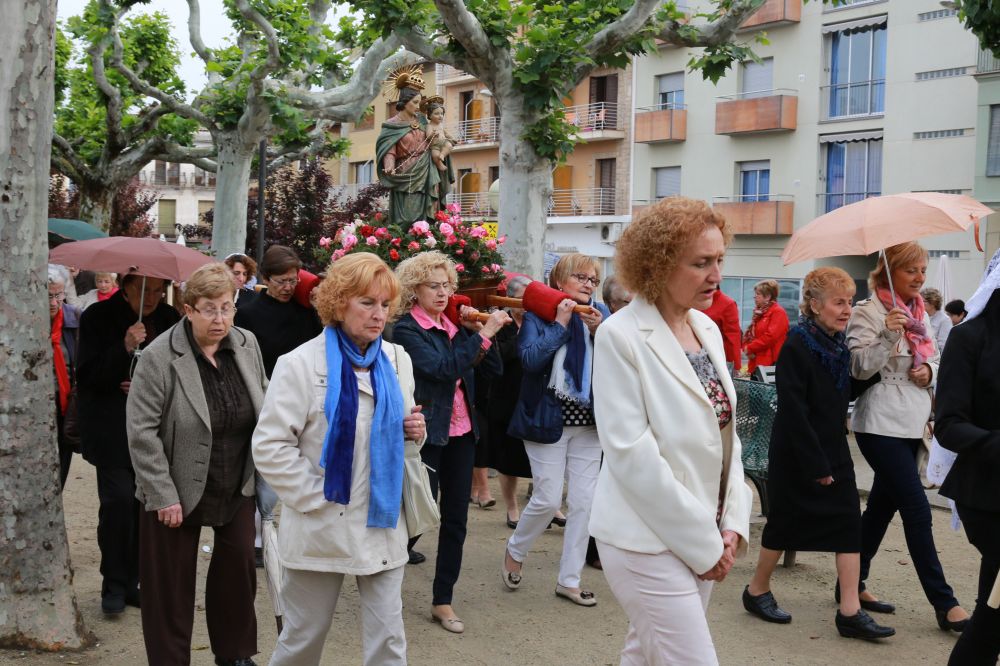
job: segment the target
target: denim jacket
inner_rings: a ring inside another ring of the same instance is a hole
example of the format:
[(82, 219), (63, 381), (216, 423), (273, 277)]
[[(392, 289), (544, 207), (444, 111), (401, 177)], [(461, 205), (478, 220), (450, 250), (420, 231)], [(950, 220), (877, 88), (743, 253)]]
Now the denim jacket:
[(467, 404), (474, 435), (477, 439), (479, 435), (473, 408), (475, 366), (480, 364), (480, 372), (489, 377), (502, 375), (502, 362), (496, 344), (481, 356), (483, 337), (462, 327), (451, 341), (447, 333), (439, 329), (425, 329), (408, 313), (395, 322), (392, 332), (392, 340), (406, 350), (413, 363), (415, 382), (415, 403), (422, 406), (426, 423), (428, 444), (443, 446), (448, 443), (456, 380), (461, 380), (461, 387)]
[[(523, 369), (523, 375), (520, 392), (508, 429), (508, 434), (513, 437), (537, 443), (555, 443), (561, 438), (563, 429), (562, 410), (560, 400), (548, 386), (554, 356), (557, 350), (569, 340), (569, 330), (557, 322), (546, 322), (534, 314), (527, 311), (524, 316), (524, 321), (518, 336), (518, 347)], [(611, 315), (605, 304), (594, 302), (590, 304), (601, 312), (604, 320)]]

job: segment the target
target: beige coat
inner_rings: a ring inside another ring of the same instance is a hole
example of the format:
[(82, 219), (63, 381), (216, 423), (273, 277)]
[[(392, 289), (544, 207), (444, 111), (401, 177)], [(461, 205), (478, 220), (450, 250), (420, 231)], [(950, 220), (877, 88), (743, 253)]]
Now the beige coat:
[[(126, 407), (126, 425), (130, 455), (136, 476), (136, 496), (149, 512), (181, 502), (184, 517), (191, 513), (200, 500), (205, 488), (212, 445), (210, 416), (196, 357), (187, 337), (183, 319), (165, 333), (157, 337), (143, 352), (132, 380)], [(255, 414), (260, 412), (267, 384), (264, 366), (257, 341), (253, 333), (233, 326), (228, 335), (236, 363), (247, 389), (248, 399), (252, 402)], [(254, 471), (252, 457), (248, 456), (243, 476), (242, 495), (254, 496)]]
[[(280, 358), (274, 370), (252, 443), (254, 458), (259, 473), (272, 487), (283, 503), (278, 534), (278, 550), (281, 563), (289, 569), (368, 575), (402, 566), (407, 560), (407, 529), (402, 509), (395, 529), (368, 528), (369, 434), (374, 408), (374, 401), (366, 373), (359, 373), (359, 404), (352, 474), (350, 504), (344, 505), (328, 501), (324, 497), (324, 470), (319, 466), (327, 425), (324, 408), (327, 385), (327, 370), (324, 335), (320, 335)], [(403, 348), (383, 341), (383, 351), (397, 368), (406, 415), (414, 405), (412, 363)]]
[[(851, 375), (858, 379), (869, 379), (877, 372), (881, 374), (881, 381), (867, 389), (857, 400), (852, 416), (852, 429), (857, 432), (912, 439), (923, 438), (925, 424), (931, 418), (932, 402), (930, 388), (921, 388), (908, 379), (907, 372), (912, 368), (913, 360), (912, 353), (901, 333), (890, 331), (884, 326), (888, 311), (877, 298), (860, 301), (855, 307), (846, 331), (848, 345), (851, 352)], [(939, 353), (935, 342), (935, 354), (927, 361), (932, 373), (932, 383), (936, 380), (939, 362)], [(934, 332), (925, 312), (924, 323), (932, 338)]]
[[(740, 442), (732, 422), (720, 431), (716, 415), (699, 379), (679, 343), (655, 307), (637, 295), (631, 304), (600, 325), (595, 339), (594, 384), (595, 415), (604, 458), (592, 506), (590, 535), (621, 549), (651, 554), (670, 551), (700, 575), (715, 566), (724, 551), (720, 530), (731, 530), (740, 535), (739, 555), (747, 551), (752, 492), (744, 480)], [(687, 319), (715, 367), (735, 413), (736, 393), (727, 369), (720, 329), (702, 312), (690, 310)], [(716, 523), (721, 485), (724, 481), (721, 523)]]

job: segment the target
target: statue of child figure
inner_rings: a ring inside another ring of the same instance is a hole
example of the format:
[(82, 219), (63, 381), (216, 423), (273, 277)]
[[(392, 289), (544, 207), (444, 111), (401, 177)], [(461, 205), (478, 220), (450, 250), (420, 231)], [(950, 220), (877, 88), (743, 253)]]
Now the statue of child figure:
[(428, 119), (427, 132), (430, 138), (430, 147), (432, 160), (439, 171), (445, 172), (448, 168), (445, 161), (451, 153), (455, 139), (445, 130), (443, 121), (445, 117), (444, 100), (441, 96), (429, 96), (422, 102), (423, 112)]

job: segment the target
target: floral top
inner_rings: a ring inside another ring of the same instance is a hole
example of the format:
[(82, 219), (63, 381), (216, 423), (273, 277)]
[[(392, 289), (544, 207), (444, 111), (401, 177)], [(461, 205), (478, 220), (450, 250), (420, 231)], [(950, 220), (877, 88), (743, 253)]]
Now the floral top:
[(728, 396), (722, 384), (718, 374), (706, 350), (703, 349), (695, 353), (684, 352), (700, 380), (709, 400), (712, 405), (718, 420), (720, 430), (726, 427), (732, 420), (732, 407)]

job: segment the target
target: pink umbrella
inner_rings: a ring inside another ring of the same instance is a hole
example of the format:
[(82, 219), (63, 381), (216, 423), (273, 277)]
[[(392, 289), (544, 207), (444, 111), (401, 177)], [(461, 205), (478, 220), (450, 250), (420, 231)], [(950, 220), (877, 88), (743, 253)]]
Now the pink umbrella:
[(50, 251), (50, 262), (93, 271), (133, 274), (175, 281), (184, 281), (198, 268), (215, 260), (191, 248), (150, 238), (110, 237), (64, 244)]

